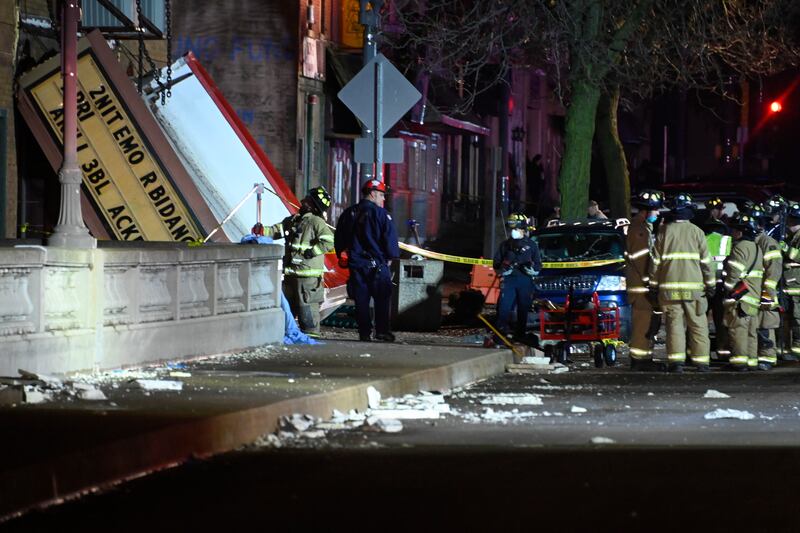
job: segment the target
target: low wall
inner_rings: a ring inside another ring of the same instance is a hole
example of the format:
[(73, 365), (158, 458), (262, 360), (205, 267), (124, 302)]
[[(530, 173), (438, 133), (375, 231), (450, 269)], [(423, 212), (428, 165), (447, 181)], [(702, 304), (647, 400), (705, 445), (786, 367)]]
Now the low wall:
[(111, 368), (159, 360), (203, 355), (243, 349), (283, 341), (284, 315), (280, 308), (280, 260), (283, 248), (278, 245), (213, 245), (191, 248), (178, 244), (146, 244), (136, 247), (111, 245), (93, 250), (77, 250), (38, 246), (0, 247), (0, 375), (16, 375), (18, 369), (44, 373), (63, 373), (72, 371)]

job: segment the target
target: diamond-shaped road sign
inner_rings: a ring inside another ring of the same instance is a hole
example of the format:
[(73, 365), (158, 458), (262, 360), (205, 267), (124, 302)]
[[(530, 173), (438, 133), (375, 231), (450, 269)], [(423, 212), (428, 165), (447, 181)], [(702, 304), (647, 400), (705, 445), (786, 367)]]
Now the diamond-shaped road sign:
[(383, 81), (382, 100), (382, 131), (377, 134), (382, 136), (410, 109), (420, 100), (421, 94), (384, 55), (378, 54), (365, 65), (338, 94), (339, 98), (369, 130), (374, 131), (375, 119), (375, 62), (381, 63)]

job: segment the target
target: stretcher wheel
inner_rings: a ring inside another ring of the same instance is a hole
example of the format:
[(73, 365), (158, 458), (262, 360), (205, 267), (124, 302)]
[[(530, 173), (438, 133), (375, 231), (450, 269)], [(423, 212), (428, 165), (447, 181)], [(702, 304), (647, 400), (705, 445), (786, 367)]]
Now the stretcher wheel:
[(611, 344), (604, 346), (603, 352), (603, 356), (606, 366), (614, 366), (616, 362), (617, 358), (617, 354), (616, 347)]
[(593, 354), (595, 366), (597, 368), (602, 368), (604, 363), (604, 350), (602, 344), (599, 344), (594, 347)]

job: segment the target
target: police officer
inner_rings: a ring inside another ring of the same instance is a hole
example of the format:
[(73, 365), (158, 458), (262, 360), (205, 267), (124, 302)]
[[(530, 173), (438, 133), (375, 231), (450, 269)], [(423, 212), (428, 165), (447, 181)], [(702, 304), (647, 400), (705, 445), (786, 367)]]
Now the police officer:
[(726, 259), (724, 287), (726, 296), (725, 301), (725, 323), (729, 331), (729, 345), (731, 353), (729, 360), (729, 369), (745, 372), (749, 368), (755, 369), (758, 364), (757, 330), (763, 274), (763, 255), (760, 248), (754, 243), (758, 230), (756, 221), (747, 214), (737, 213), (731, 221), (730, 226), (733, 230), (734, 242), (730, 256)]
[(663, 206), (663, 195), (660, 191), (644, 190), (633, 199), (632, 204), (638, 211), (632, 218), (627, 231), (626, 242), (627, 253), (626, 282), (628, 302), (631, 306), (631, 335), (629, 350), (632, 370), (643, 371), (658, 369), (653, 360), (653, 331), (659, 323), (660, 314), (656, 314), (652, 300), (649, 296), (648, 284), (651, 258), (654, 244), (653, 225), (658, 218), (659, 211)]
[(510, 237), (501, 243), (493, 258), (493, 267), (501, 281), (500, 295), (497, 307), (497, 317), (496, 326), (499, 332), (506, 335), (508, 331), (511, 312), (516, 304), (517, 318), (514, 333), (516, 338), (521, 339), (525, 337), (528, 314), (533, 301), (534, 285), (533, 279), (541, 269), (541, 261), (538, 245), (527, 236), (528, 218), (523, 213), (513, 213), (506, 219), (506, 224), (510, 231)]
[(307, 196), (302, 200), (299, 212), (286, 218), (282, 221), (269, 227), (268, 232), (274, 239), (285, 238), (283, 291), (290, 305), (293, 314), (297, 316), (301, 330), (308, 334), (319, 334), (320, 326), (320, 305), (324, 298), (323, 276), (324, 272), (324, 254), (333, 249), (333, 233), (326, 223), (324, 215), (331, 204), (331, 197), (323, 187), (317, 187), (310, 190)]
[(757, 226), (757, 235), (754, 242), (761, 252), (763, 257), (763, 272), (760, 303), (757, 320), (757, 369), (762, 370), (770, 370), (777, 362), (776, 337), (775, 331), (780, 325), (779, 304), (777, 294), (778, 284), (783, 273), (782, 262), (782, 254), (778, 242), (764, 232), (765, 228), (771, 218), (762, 205), (754, 205), (748, 214), (752, 217)]
[(399, 248), (397, 232), (390, 214), (383, 208), (387, 188), (384, 182), (372, 179), (365, 182), (362, 187), (362, 198), (359, 203), (346, 209), (339, 218), (335, 233), (335, 249), (341, 265), (349, 268), (350, 275), (347, 283), (348, 293), (355, 303), (360, 340), (367, 342), (371, 340), (373, 324), (370, 315), (370, 301), (374, 301), (375, 319), (375, 340), (393, 342), (395, 337), (390, 330), (390, 311), (392, 284), (388, 262), (399, 257)]
[(788, 232), (787, 241), (784, 250), (784, 292), (789, 303), (787, 313), (789, 321), (791, 336), (790, 353), (784, 355), (783, 360), (796, 360), (800, 354), (800, 204), (792, 203), (789, 207), (786, 214), (786, 224)]
[(712, 268), (715, 274), (716, 284), (714, 292), (709, 301), (715, 332), (716, 355), (719, 360), (727, 360), (730, 354), (728, 350), (727, 331), (723, 319), (724, 315), (723, 294), (722, 286), (723, 280), (723, 262), (730, 253), (732, 245), (729, 228), (721, 219), (724, 204), (719, 197), (709, 199), (705, 203), (708, 215), (702, 226), (712, 261)]
[(678, 193), (671, 203), (672, 215), (669, 222), (659, 227), (653, 254), (649, 284), (651, 289), (657, 292), (658, 302), (661, 306), (666, 322), (666, 346), (669, 372), (682, 372), (688, 354), (699, 371), (708, 371), (710, 363), (708, 325), (706, 314), (708, 305), (704, 294), (710, 297), (715, 285), (714, 274), (709, 266), (711, 261), (703, 231), (689, 221), (694, 217), (694, 202), (688, 193)]

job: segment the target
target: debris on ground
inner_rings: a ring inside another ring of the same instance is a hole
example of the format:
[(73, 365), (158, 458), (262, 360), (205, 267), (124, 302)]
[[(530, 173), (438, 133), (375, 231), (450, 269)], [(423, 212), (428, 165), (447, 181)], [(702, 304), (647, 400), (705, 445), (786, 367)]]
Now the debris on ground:
[(729, 419), (750, 420), (755, 418), (755, 415), (749, 412), (735, 409), (717, 409), (713, 411), (705, 414), (704, 417), (706, 420), (723, 419)]
[(704, 395), (703, 398), (707, 398), (720, 399), (730, 398), (730, 396), (729, 395), (713, 389), (708, 389)]
[(387, 433), (397, 433), (403, 431), (403, 425), (401, 421), (397, 419), (376, 417), (374, 416), (367, 417), (364, 423), (364, 429), (367, 431), (377, 431)]
[(183, 382), (179, 381), (152, 379), (138, 379), (133, 382), (145, 391), (181, 391), (183, 387)]
[(617, 442), (616, 441), (610, 438), (601, 436), (596, 436), (589, 439), (592, 444), (614, 444)]
[(476, 395), (480, 398), (479, 403), (483, 405), (543, 405), (542, 396), (538, 394), (526, 393), (500, 393), (494, 394), (480, 393)]
[(587, 411), (587, 409), (583, 407), (579, 406), (573, 405), (570, 412), (573, 413), (586, 413)]

